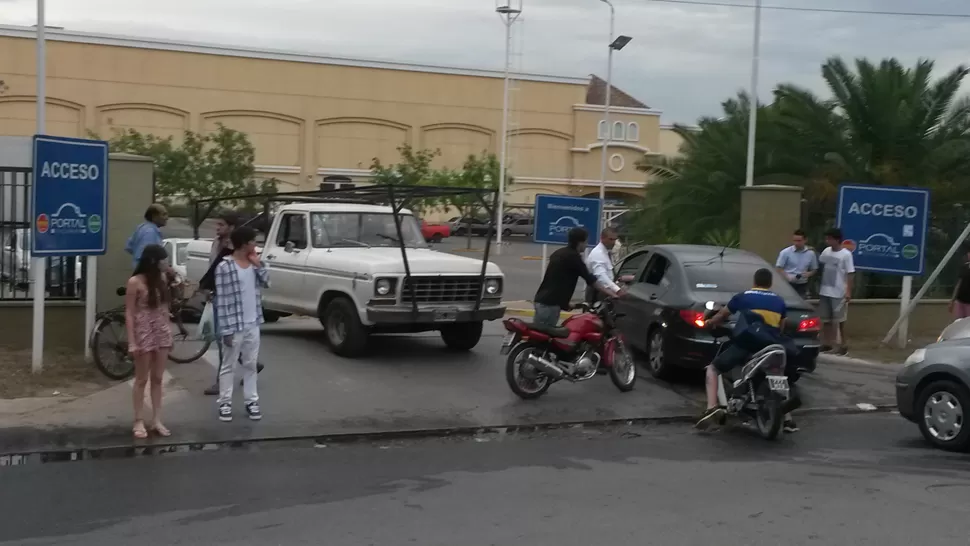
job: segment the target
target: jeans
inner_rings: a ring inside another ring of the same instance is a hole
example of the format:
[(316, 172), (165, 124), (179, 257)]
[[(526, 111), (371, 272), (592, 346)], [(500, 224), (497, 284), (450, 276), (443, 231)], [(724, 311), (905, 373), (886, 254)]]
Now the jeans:
[(558, 325), (561, 308), (559, 306), (549, 305), (538, 303), (534, 303), (535, 314), (532, 323), (545, 326), (554, 327)]
[(242, 373), (243, 391), (245, 403), (258, 402), (257, 381), (257, 360), (260, 343), (260, 331), (258, 325), (253, 325), (240, 332), (235, 333), (232, 337), (232, 346), (223, 346), (223, 359), (220, 367), (218, 380), (219, 390), (218, 405), (231, 403), (235, 381), (235, 368), (238, 361)]

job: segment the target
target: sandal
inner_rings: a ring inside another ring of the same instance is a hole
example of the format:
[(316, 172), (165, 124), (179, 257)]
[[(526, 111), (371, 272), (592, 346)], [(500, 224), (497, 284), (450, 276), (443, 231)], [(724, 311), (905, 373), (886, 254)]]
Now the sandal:
[(132, 430), (135, 439), (147, 439), (148, 435), (145, 425), (143, 420), (138, 420), (134, 422)]
[(160, 423), (156, 423), (152, 425), (151, 430), (155, 433), (162, 437), (167, 437), (171, 436), (170, 430)]

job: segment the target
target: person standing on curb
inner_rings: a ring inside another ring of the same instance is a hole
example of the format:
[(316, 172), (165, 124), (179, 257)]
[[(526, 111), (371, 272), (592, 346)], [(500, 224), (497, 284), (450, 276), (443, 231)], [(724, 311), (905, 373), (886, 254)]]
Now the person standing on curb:
[(263, 322), (261, 299), (261, 289), (269, 286), (269, 276), (256, 251), (256, 231), (243, 225), (230, 234), (233, 252), (219, 263), (215, 271), (215, 285), (214, 310), (217, 317), (217, 333), (221, 337), (224, 351), (219, 373), (218, 418), (226, 423), (233, 419), (232, 405), (233, 389), (235, 380), (234, 365), (241, 359), (244, 404), (250, 420), (258, 420), (262, 418), (257, 389), (258, 375), (256, 366), (260, 343), (260, 326)]
[[(200, 289), (209, 290), (208, 300), (211, 302), (215, 287), (214, 275), (216, 266), (223, 258), (232, 254), (232, 244), (229, 236), (238, 224), (239, 218), (237, 214), (231, 211), (224, 211), (217, 217), (215, 226), (216, 234), (210, 249), (209, 269), (200, 282)], [(217, 369), (216, 378), (213, 384), (204, 390), (204, 394), (208, 396), (215, 396), (219, 394), (218, 379), (223, 358), (223, 349), (221, 344), (217, 344), (220, 365)], [(257, 373), (261, 372), (264, 366), (257, 362)], [(218, 318), (214, 315), (214, 321), (217, 325)]]
[[(125, 320), (127, 331), (128, 349), (134, 359), (135, 373), (132, 392), (134, 411), (133, 435), (137, 439), (146, 439), (150, 430), (165, 438), (172, 434), (161, 422), (162, 392), (166, 360), (173, 345), (169, 316), (169, 286), (166, 260), (168, 255), (161, 245), (151, 244), (142, 248), (134, 272), (127, 282), (125, 294)], [(150, 427), (146, 428), (144, 414), (145, 387), (149, 384), (153, 414)]]
[(954, 320), (970, 317), (970, 244), (964, 243), (965, 257), (965, 262), (961, 268), (959, 277), (949, 304), (949, 311), (953, 316)]
[(823, 351), (830, 351), (838, 355), (845, 355), (848, 351), (845, 337), (844, 324), (847, 319), (847, 308), (851, 298), (855, 271), (852, 253), (842, 246), (842, 231), (838, 228), (832, 228), (825, 232), (826, 247), (818, 258), (822, 269), (818, 308), (820, 317), (823, 324), (822, 337)]
[(814, 251), (806, 245), (806, 236), (804, 230), (796, 229), (792, 237), (792, 245), (783, 249), (779, 254), (775, 265), (779, 272), (783, 274), (798, 294), (803, 298), (809, 298), (808, 283), (818, 270), (818, 261)]
[(148, 207), (144, 215), (145, 221), (138, 225), (135, 230), (126, 243), (125, 251), (132, 256), (132, 265), (133, 269), (137, 267), (143, 251), (149, 245), (163, 245), (163, 237), (160, 228), (167, 224), (168, 217), (168, 213), (165, 207), (157, 202)]

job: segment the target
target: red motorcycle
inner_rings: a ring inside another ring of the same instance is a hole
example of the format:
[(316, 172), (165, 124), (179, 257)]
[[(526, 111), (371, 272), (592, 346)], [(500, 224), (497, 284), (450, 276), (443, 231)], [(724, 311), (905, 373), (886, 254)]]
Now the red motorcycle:
[(627, 345), (614, 323), (618, 317), (610, 300), (604, 300), (591, 305), (583, 303), (573, 307), (584, 311), (565, 320), (561, 326), (553, 327), (538, 325), (515, 318), (506, 318), (503, 323), (508, 332), (502, 344), (501, 354), (507, 355), (506, 378), (511, 390), (522, 399), (534, 399), (544, 394), (552, 384), (558, 381), (583, 382), (595, 376), (599, 367), (605, 367), (615, 387), (624, 392), (632, 390), (636, 381), (635, 363)]

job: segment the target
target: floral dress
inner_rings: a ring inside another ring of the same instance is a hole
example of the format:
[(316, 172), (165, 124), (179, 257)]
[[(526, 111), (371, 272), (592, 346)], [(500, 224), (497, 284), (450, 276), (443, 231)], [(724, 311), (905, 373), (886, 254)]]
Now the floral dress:
[(162, 301), (156, 309), (149, 306), (147, 293), (138, 293), (136, 301), (136, 307), (133, 313), (132, 331), (134, 336), (134, 345), (139, 353), (143, 353), (172, 348), (173, 338), (170, 327), (170, 315), (168, 307)]

